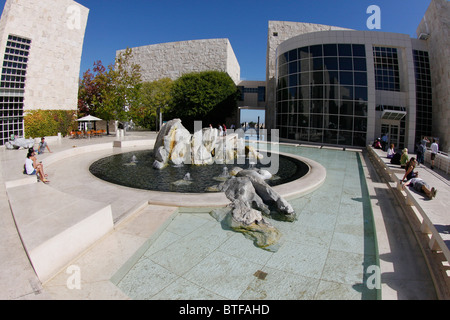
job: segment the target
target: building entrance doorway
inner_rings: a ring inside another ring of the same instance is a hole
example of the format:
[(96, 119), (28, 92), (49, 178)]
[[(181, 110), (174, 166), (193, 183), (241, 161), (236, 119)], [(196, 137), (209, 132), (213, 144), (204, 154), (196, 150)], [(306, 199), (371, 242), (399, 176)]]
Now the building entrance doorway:
[(390, 144), (394, 144), (396, 148), (398, 148), (400, 139), (399, 140), (400, 130), (400, 125), (399, 123), (395, 124), (391, 123), (386, 123), (382, 124), (381, 129), (382, 134), (384, 133), (388, 135), (387, 146), (387, 148)]

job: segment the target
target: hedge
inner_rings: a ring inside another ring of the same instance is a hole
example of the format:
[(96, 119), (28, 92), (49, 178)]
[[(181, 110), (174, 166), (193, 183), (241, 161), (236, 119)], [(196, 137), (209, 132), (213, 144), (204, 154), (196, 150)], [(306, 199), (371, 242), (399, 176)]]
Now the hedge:
[(68, 135), (70, 131), (76, 129), (77, 125), (76, 120), (77, 110), (43, 110), (39, 109), (37, 110), (29, 111), (24, 117), (25, 137), (32, 138), (47, 136), (56, 136), (59, 132), (64, 136)]

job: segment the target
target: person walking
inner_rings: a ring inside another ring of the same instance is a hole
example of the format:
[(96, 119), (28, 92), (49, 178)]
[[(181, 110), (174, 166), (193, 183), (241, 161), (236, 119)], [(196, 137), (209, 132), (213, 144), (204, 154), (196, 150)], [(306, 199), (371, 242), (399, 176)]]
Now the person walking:
[(433, 143), (431, 145), (431, 169), (434, 169), (434, 164), (436, 156), (437, 155), (439, 151), (439, 147), (435, 139), (433, 139)]

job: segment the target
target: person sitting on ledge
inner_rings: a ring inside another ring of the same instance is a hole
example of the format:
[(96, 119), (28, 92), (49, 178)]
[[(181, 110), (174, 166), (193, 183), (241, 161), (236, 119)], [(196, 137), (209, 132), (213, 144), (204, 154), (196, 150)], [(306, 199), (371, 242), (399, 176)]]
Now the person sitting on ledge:
[(417, 163), (414, 157), (412, 157), (407, 163), (405, 169), (405, 173), (401, 181), (409, 180), (413, 178), (418, 176), (418, 172), (413, 170), (415, 169)]
[(426, 193), (425, 194), (430, 200), (434, 198), (436, 195), (437, 191), (438, 190), (433, 187), (430, 189), (429, 185), (422, 179), (417, 177), (411, 179), (404, 184), (402, 185), (402, 189), (406, 189), (406, 186), (410, 185), (418, 192)]
[(405, 168), (407, 163), (409, 160), (408, 150), (409, 149), (405, 148), (402, 150), (402, 154), (400, 160), (400, 166), (403, 168)]
[(31, 148), (28, 152), (24, 167), (25, 171), (23, 172), (29, 175), (35, 175), (37, 174), (39, 179), (43, 182), (46, 183), (50, 182), (50, 181), (46, 179), (46, 175), (45, 175), (42, 163), (37, 163), (37, 161), (35, 155), (35, 151)]
[(392, 159), (394, 157), (395, 153), (395, 149), (394, 144), (390, 144), (390, 146), (387, 152), (387, 158)]
[(38, 147), (38, 154), (40, 154), (44, 153), (46, 148), (47, 148), (47, 149), (51, 154), (51, 152), (47, 143), (48, 142), (46, 142), (44, 137), (42, 137)]

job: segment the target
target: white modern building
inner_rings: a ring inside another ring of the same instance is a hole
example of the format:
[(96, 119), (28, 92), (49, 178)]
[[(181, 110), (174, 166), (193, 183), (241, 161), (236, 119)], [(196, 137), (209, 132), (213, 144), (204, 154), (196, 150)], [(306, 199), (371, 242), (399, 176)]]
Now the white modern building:
[(39, 109), (77, 110), (77, 101), (80, 65), (85, 31), (89, 10), (76, 2), (71, 0), (7, 0), (4, 7), (0, 22), (0, 51), (3, 55), (0, 88), (0, 145), (4, 144), (13, 135), (24, 136), (23, 117), (27, 111)]
[(269, 21), (266, 80), (267, 90), (266, 127), (279, 129), (281, 140), (306, 141), (312, 143), (363, 147), (384, 133), (388, 134), (390, 142), (401, 148), (406, 147), (412, 151), (423, 136), (437, 137), (443, 150), (448, 150), (450, 141), (449, 123), (450, 111), (449, 95), (450, 67), (450, 39), (449, 28), (450, 6), (447, 0), (432, 0), (422, 22), (417, 30), (417, 38), (412, 39), (409, 35), (376, 31), (359, 31), (314, 24), (277, 21)]

